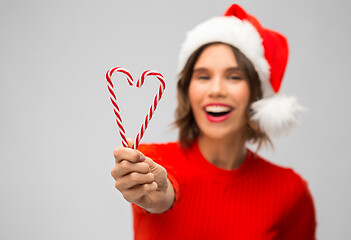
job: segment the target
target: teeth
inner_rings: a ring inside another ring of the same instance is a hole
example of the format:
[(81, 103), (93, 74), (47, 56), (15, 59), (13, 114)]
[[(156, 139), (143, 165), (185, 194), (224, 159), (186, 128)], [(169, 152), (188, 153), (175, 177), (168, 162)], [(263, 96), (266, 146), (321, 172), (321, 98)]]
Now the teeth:
[(221, 106), (211, 105), (213, 106), (209, 106), (205, 107), (205, 111), (208, 112), (219, 113), (224, 112), (228, 112), (232, 109), (230, 107), (226, 106)]

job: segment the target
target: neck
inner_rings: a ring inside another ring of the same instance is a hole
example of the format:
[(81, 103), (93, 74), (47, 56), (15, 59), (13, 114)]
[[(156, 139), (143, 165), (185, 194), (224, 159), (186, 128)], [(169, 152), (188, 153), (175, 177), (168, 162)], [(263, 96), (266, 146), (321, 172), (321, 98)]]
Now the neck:
[(235, 169), (241, 166), (244, 160), (246, 155), (245, 138), (241, 137), (232, 137), (225, 139), (212, 139), (200, 134), (198, 138), (198, 142), (199, 148), (204, 157), (211, 163), (217, 167), (229, 170)]

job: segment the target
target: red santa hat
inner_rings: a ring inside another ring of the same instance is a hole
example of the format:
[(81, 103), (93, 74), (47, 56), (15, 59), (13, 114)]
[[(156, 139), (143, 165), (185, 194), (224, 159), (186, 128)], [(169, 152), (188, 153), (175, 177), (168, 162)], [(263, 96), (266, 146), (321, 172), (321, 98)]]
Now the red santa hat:
[(222, 42), (233, 46), (240, 50), (252, 63), (259, 77), (263, 94), (263, 98), (251, 104), (251, 108), (253, 112), (251, 119), (256, 122), (264, 132), (270, 136), (275, 136), (283, 133), (287, 133), (292, 127), (298, 123), (297, 116), (304, 108), (299, 105), (296, 98), (283, 95), (279, 91), (286, 66), (288, 57), (288, 46), (286, 38), (279, 33), (263, 27), (254, 16), (249, 14), (237, 4), (233, 4), (226, 12), (224, 16), (214, 17), (198, 25), (188, 33), (180, 51), (178, 71), (182, 71), (191, 54), (200, 47), (208, 43), (215, 42)]

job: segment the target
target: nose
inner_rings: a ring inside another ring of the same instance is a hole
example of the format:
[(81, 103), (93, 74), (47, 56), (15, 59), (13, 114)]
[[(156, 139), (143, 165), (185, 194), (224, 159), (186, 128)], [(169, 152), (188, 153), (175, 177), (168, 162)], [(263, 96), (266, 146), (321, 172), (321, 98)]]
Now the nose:
[(216, 77), (212, 79), (212, 82), (209, 91), (209, 96), (212, 97), (225, 97), (226, 93), (226, 90), (224, 80), (220, 77)]

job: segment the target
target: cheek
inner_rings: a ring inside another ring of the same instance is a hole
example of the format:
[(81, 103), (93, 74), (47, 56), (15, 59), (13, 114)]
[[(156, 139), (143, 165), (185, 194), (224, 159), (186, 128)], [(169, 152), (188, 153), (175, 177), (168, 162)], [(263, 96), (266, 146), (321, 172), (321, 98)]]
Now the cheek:
[(192, 107), (193, 108), (197, 101), (198, 101), (200, 93), (199, 90), (199, 86), (197, 86), (197, 84), (192, 81), (191, 80), (188, 91), (189, 99), (190, 103)]
[(249, 105), (250, 95), (250, 90), (248, 84), (245, 82), (241, 82), (243, 83), (239, 83), (234, 86), (230, 86), (230, 90), (229, 90), (231, 98), (232, 101), (236, 103), (235, 104), (237, 108), (238, 117), (241, 118), (246, 118), (247, 113)]
[(248, 85), (247, 82), (241, 82), (243, 83), (239, 85), (241, 86), (237, 86), (237, 88), (233, 91), (237, 92), (235, 94), (236, 97), (237, 95), (237, 101), (239, 101), (243, 107), (244, 108), (246, 108), (249, 102), (250, 96), (250, 90)]

